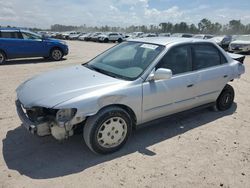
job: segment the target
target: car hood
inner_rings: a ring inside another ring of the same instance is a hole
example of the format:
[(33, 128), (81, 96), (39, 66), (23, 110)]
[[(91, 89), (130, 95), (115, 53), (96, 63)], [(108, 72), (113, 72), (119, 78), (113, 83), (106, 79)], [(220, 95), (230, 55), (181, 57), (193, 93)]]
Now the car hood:
[(232, 44), (250, 44), (250, 41), (236, 40), (232, 42), (230, 43)]
[(23, 83), (16, 89), (18, 101), (19, 99), (25, 108), (30, 108), (36, 106), (51, 108), (61, 103), (89, 92), (94, 92), (107, 87), (116, 85), (128, 82), (111, 77), (97, 72), (89, 69), (81, 65), (66, 68), (52, 71), (36, 76), (28, 80)]

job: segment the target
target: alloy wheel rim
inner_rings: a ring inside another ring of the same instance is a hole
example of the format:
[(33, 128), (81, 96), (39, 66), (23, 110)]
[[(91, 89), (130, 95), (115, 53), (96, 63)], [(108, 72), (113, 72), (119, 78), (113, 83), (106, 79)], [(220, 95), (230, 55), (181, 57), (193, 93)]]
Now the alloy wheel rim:
[(105, 121), (100, 127), (97, 133), (97, 140), (99, 144), (100, 145), (105, 148), (112, 148), (117, 146), (121, 144), (124, 140), (127, 134), (127, 124), (123, 118), (119, 117), (112, 117)]
[(53, 58), (56, 60), (60, 60), (62, 56), (62, 52), (59, 50), (54, 50), (52, 53)]

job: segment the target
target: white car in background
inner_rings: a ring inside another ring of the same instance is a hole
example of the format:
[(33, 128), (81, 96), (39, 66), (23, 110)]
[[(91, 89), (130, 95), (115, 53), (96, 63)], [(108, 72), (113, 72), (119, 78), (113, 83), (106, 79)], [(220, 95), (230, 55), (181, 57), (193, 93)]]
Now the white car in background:
[(170, 37), (171, 35), (171, 33), (161, 33), (157, 36), (162, 37)]
[(86, 37), (88, 37), (92, 34), (90, 33), (86, 33), (84, 34), (79, 36), (78, 39), (79, 40), (84, 41)]
[(124, 39), (124, 36), (119, 33), (111, 32), (113, 33), (110, 33), (99, 35), (99, 42), (106, 42), (104, 43), (111, 42), (117, 42), (121, 43)]
[(79, 33), (81, 32), (72, 31), (70, 32), (66, 32), (62, 34), (63, 39), (64, 39), (68, 40), (70, 35), (80, 34)]
[(76, 40), (82, 35), (86, 34), (87, 33), (82, 33), (78, 32), (74, 34), (70, 34), (68, 37), (69, 40)]
[(194, 35), (193, 38), (202, 39), (210, 39), (214, 37), (213, 35), (205, 34), (196, 34), (198, 35)]
[(232, 41), (229, 45), (229, 50), (230, 52), (239, 53), (250, 53), (250, 35), (243, 35), (236, 37), (234, 41)]
[(144, 32), (134, 32), (130, 34), (129, 35), (128, 39), (130, 39), (141, 38), (144, 34)]
[(188, 33), (174, 33), (170, 36), (173, 37), (178, 37), (187, 38), (191, 38), (195, 35)]
[(159, 36), (155, 33), (148, 33), (144, 34), (141, 36), (142, 38), (145, 37), (157, 37)]

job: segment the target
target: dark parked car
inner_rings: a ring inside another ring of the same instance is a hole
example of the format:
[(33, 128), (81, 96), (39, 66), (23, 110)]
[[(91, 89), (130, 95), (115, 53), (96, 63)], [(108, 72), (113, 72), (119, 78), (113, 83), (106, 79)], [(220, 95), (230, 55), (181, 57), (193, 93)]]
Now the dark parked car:
[(232, 36), (230, 35), (224, 35), (220, 36), (216, 36), (210, 39), (211, 40), (218, 44), (220, 47), (227, 51), (229, 47), (229, 45), (232, 41)]
[(22, 58), (31, 57), (40, 57), (49, 58), (53, 60), (57, 61), (61, 60), (64, 56), (68, 54), (68, 48), (67, 44), (63, 41), (50, 38), (45, 38), (37, 34), (32, 32), (19, 29), (11, 29), (7, 28), (5, 29), (0, 29), (0, 64), (4, 63), (6, 59)]

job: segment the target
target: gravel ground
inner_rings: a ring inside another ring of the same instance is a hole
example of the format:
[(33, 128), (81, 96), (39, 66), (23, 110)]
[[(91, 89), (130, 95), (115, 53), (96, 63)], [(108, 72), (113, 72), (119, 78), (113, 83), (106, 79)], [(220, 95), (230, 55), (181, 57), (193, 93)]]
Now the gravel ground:
[(81, 135), (77, 135), (61, 143), (50, 137), (39, 138), (28, 133), (24, 128), (20, 127), (21, 123), (15, 111), (15, 89), (20, 83), (35, 75), (46, 71), (76, 64), (84, 63), (114, 44), (104, 44), (76, 41), (69, 41), (70, 53), (62, 62), (50, 62), (42, 59), (20, 60), (11, 61), (7, 64), (0, 67), (0, 137), (2, 141), (0, 145), (2, 149), (0, 157), (0, 187), (44, 187), (48, 188), (65, 187), (237, 187), (250, 187), (250, 76), (248, 72), (250, 65), (250, 57), (245, 58), (246, 72), (240, 80), (236, 80), (232, 83), (236, 93), (235, 103), (231, 109), (225, 112), (213, 112), (206, 109), (183, 113), (179, 115), (155, 121), (150, 125), (136, 131), (122, 150), (110, 155), (102, 156), (91, 153), (87, 148)]

